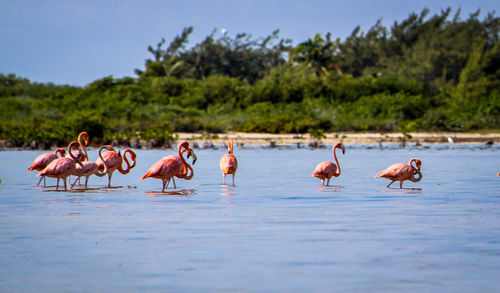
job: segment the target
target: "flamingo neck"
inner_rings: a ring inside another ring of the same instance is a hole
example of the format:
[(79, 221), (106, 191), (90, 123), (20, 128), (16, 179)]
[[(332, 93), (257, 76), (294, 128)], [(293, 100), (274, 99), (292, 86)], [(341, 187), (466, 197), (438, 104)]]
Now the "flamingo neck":
[(189, 169), (190, 172), (188, 176), (187, 174), (189, 173), (187, 172), (185, 173), (187, 173), (185, 177), (183, 179), (187, 180), (191, 180), (193, 178), (194, 172), (192, 168), (189, 164), (187, 164), (184, 166), (188, 168), (186, 169)]
[(61, 157), (64, 157), (65, 153), (65, 149), (63, 148), (57, 148), (54, 152), (54, 153), (57, 157), (57, 154), (60, 154)]
[(333, 175), (336, 177), (340, 176), (341, 172), (340, 165), (337, 158), (335, 150), (338, 148), (340, 148), (337, 144), (333, 149), (333, 154), (335, 162), (336, 162), (337, 168), (336, 174)]
[(82, 149), (84, 153), (85, 157), (84, 161), (88, 160), (88, 154), (86, 148), (87, 143), (88, 145), (88, 139), (87, 141), (88, 134), (85, 132), (83, 132), (79, 134), (78, 139), (79, 144)]
[[(411, 159), (410, 161), (410, 165), (416, 172), (420, 171), (420, 167), (418, 167), (416, 159)], [(415, 165), (415, 166), (413, 165), (414, 163)]]
[(71, 158), (72, 159), (82, 167), (83, 167), (83, 165), (80, 160), (76, 157), (75, 157), (71, 151), (71, 149), (74, 147), (76, 147), (77, 151), (79, 147), (79, 142), (75, 141), (72, 141), (68, 146), (68, 152)]
[(108, 146), (102, 146), (99, 148), (98, 155), (100, 159), (103, 163), (104, 167), (104, 169), (101, 173), (101, 171), (97, 170), (96, 176), (102, 177), (106, 175), (108, 171), (108, 166), (105, 159), (104, 159), (102, 155), (102, 150), (104, 149), (111, 150), (113, 149), (106, 147)]
[(228, 144), (228, 148), (229, 154), (233, 154), (233, 142), (231, 139)]
[[(118, 171), (123, 174), (127, 174), (131, 171), (129, 170), (135, 166), (135, 160), (133, 157), (132, 152), (130, 149), (126, 149), (123, 153), (122, 157), (121, 155), (122, 162), (125, 161), (127, 167), (124, 169), (122, 168), (122, 164), (120, 163), (118, 170)], [(131, 157), (132, 163), (132, 165), (131, 165), (126, 156), (127, 153), (129, 153)]]
[(188, 170), (188, 166), (189, 166), (182, 155), (183, 152), (188, 152), (189, 144), (186, 142), (185, 142), (178, 146), (178, 154), (180, 158), (183, 165), (184, 169), (181, 175), (183, 179), (184, 178), (185, 178), (187, 174)]

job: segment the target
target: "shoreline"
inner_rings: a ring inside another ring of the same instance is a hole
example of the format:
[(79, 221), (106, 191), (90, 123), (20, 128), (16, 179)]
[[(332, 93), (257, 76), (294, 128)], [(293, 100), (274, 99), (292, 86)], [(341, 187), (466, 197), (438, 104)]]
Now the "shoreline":
[[(232, 132), (215, 134), (201, 133), (190, 133), (180, 132), (174, 134), (174, 141), (161, 141), (153, 139), (149, 141), (139, 138), (134, 138), (124, 141), (104, 141), (100, 143), (90, 143), (90, 147), (97, 147), (101, 145), (108, 144), (118, 147), (128, 147), (140, 149), (171, 148), (180, 141), (186, 140), (191, 143), (197, 148), (212, 148), (216, 145), (221, 145), (225, 146), (229, 139), (233, 139), (236, 144), (243, 145), (262, 145), (272, 147), (287, 145), (309, 146), (313, 148), (322, 146), (326, 144), (330, 145), (339, 142), (346, 144), (373, 144), (398, 143), (402, 145), (410, 144), (419, 145), (423, 143), (454, 143), (459, 144), (478, 143), (493, 144), (500, 143), (500, 132), (483, 133), (477, 132), (464, 133), (446, 132), (412, 132), (405, 134), (398, 132), (385, 133), (359, 132), (333, 132), (325, 133), (325, 137), (319, 139), (311, 137), (309, 134), (286, 134), (252, 133)], [(19, 149), (23, 150), (50, 149), (63, 146), (57, 146), (48, 142), (38, 142), (34, 141), (28, 142), (16, 143), (11, 140), (0, 140), (0, 151), (4, 150)]]
[(385, 133), (337, 132), (325, 133), (326, 138), (316, 139), (307, 134), (279, 134), (257, 133), (245, 133), (234, 132), (214, 135), (187, 133), (178, 133), (178, 140), (185, 140), (200, 143), (205, 143), (210, 141), (217, 144), (224, 144), (228, 139), (232, 139), (236, 142), (240, 143), (255, 144), (268, 144), (272, 143), (277, 144), (307, 144), (320, 142), (324, 144), (333, 144), (339, 141), (346, 144), (369, 144), (392, 143), (414, 143), (414, 144), (427, 143), (500, 143), (500, 133), (490, 133), (486, 134), (480, 133), (427, 132), (412, 132), (405, 135), (402, 133)]

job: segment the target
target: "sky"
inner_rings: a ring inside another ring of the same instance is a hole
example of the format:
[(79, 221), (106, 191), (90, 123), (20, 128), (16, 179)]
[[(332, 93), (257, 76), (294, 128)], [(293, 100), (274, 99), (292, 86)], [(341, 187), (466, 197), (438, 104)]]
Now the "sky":
[(298, 0), (294, 1), (276, 0), (163, 0), (119, 0), (0, 0), (0, 73), (7, 74), (12, 73), (36, 82), (84, 86), (98, 79), (109, 76), (117, 78), (128, 76), (135, 77), (134, 69), (144, 69), (145, 60), (152, 57), (146, 48), (150, 45), (155, 46), (163, 37), (168, 43), (186, 27), (193, 26), (194, 30), (190, 36), (188, 46), (194, 46), (215, 30), (217, 38), (224, 28), (232, 39), (239, 33), (250, 33), (254, 39), (270, 35), (274, 30), (279, 29), (281, 38), (289, 38), (295, 46), (319, 33), (324, 35), (330, 31), (333, 39), (345, 40), (358, 24), (364, 33), (380, 19), (385, 27), (389, 28), (396, 21), (400, 22), (413, 13), (420, 13), (425, 7), (430, 10), (429, 16), (439, 14), (449, 6), (453, 16), (460, 7), (462, 20), (481, 8), (481, 19), (489, 12), (500, 11), (500, 1), (496, 0), (353, 0)]

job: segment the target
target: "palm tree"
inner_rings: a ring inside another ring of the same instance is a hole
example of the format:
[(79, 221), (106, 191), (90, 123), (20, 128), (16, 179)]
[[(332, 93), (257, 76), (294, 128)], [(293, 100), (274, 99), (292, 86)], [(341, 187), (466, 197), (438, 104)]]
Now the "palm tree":
[(299, 45), (291, 51), (291, 62), (306, 63), (314, 69), (315, 74), (319, 77), (327, 76), (329, 72), (333, 70), (340, 74), (342, 73), (337, 60), (341, 57), (339, 53), (338, 47), (340, 40), (331, 41), (331, 35), (329, 32), (324, 40), (321, 34), (316, 34), (313, 39), (309, 39)]

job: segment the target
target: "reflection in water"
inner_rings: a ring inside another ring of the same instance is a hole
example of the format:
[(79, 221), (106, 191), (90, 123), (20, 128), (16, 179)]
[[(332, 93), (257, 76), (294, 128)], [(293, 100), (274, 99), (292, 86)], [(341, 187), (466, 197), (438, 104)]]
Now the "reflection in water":
[(327, 186), (323, 185), (319, 185), (320, 188), (319, 188), (318, 192), (339, 192), (346, 188), (345, 187), (337, 185), (329, 185)]
[(165, 192), (157, 191), (159, 192), (153, 191), (148, 191), (144, 193), (148, 194), (151, 197), (156, 197), (175, 196), (183, 196), (181, 197), (189, 196), (197, 193), (195, 189), (181, 189), (183, 190), (163, 191)]
[[(59, 192), (80, 193), (85, 193), (90, 192), (88, 193), (106, 192), (118, 190), (126, 188), (129, 189), (137, 189), (137, 186), (127, 186), (99, 187), (77, 188), (69, 189), (65, 190), (62, 188), (58, 189), (60, 190), (55, 190), (56, 186), (49, 186), (45, 187), (39, 187), (41, 188), (43, 192)], [(36, 185), (35, 188), (37, 188)]]
[(237, 195), (234, 192), (234, 187), (233, 185), (229, 185), (221, 184), (220, 193), (221, 196), (232, 196)]

